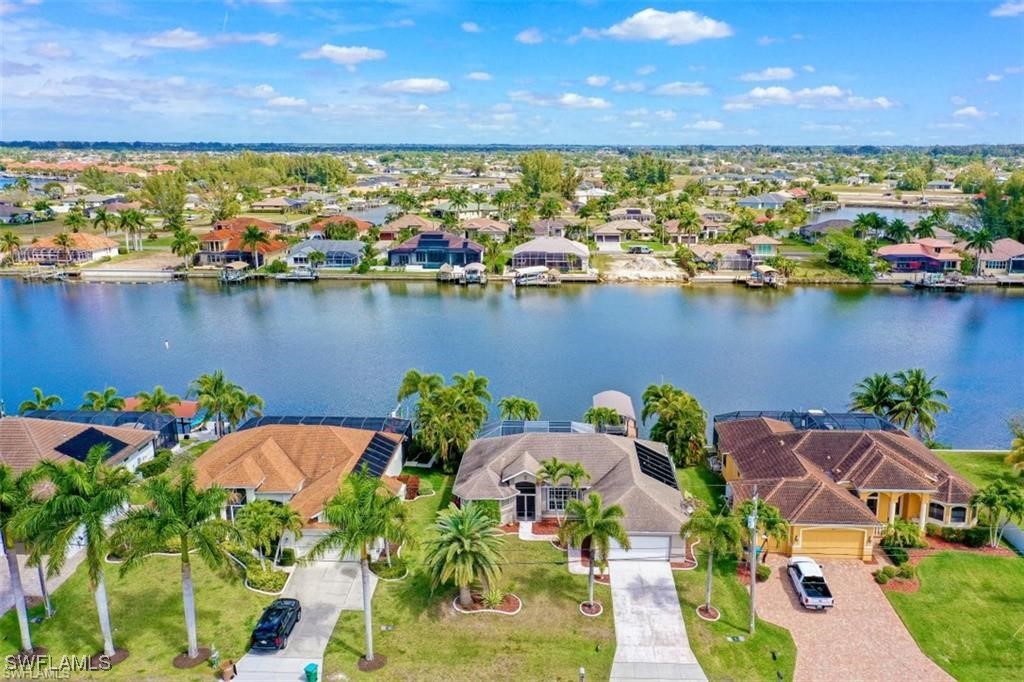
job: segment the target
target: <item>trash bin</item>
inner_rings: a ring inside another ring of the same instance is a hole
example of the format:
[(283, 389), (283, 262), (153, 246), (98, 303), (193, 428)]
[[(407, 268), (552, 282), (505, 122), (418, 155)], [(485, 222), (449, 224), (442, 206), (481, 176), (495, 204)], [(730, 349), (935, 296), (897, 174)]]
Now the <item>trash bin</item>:
[(316, 663), (309, 663), (304, 669), (306, 682), (317, 682), (318, 678), (318, 667)]

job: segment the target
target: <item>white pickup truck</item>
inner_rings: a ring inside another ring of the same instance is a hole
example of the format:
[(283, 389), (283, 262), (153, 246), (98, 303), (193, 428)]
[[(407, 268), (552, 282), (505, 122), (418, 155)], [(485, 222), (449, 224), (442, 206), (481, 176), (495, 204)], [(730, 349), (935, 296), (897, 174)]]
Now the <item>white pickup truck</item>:
[(820, 565), (808, 557), (797, 557), (791, 558), (788, 564), (788, 571), (800, 603), (804, 608), (821, 610), (834, 607), (833, 597), (824, 577)]

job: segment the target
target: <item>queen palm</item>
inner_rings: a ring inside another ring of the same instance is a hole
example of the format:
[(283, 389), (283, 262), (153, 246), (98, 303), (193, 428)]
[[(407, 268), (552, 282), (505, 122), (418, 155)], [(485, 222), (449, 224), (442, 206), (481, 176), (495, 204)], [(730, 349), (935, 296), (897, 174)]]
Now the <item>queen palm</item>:
[(235, 515), (235, 523), (248, 544), (257, 550), (260, 555), (261, 563), (265, 568), (266, 558), (272, 548), (276, 543), (275, 562), (279, 556), (284, 533), (291, 531), (296, 538), (300, 537), (304, 521), (302, 517), (294, 508), (287, 504), (280, 504), (267, 500), (256, 500), (241, 507)]
[(187, 271), (189, 270), (192, 262), (192, 258), (200, 250), (200, 239), (186, 227), (182, 227), (175, 230), (173, 234), (170, 248), (172, 252), (183, 259)]
[(199, 655), (195, 598), (192, 571), (192, 551), (209, 569), (218, 569), (230, 565), (224, 541), (237, 539), (239, 533), (230, 523), (220, 518), (220, 512), (228, 498), (228, 492), (217, 485), (205, 488), (197, 488), (195, 470), (189, 465), (179, 471), (176, 480), (154, 476), (143, 483), (143, 491), (148, 503), (132, 509), (115, 524), (114, 545), (127, 548), (122, 569), (123, 573), (141, 564), (151, 553), (163, 550), (171, 540), (179, 542), (182, 596), (187, 637), (187, 655), (194, 660)]
[(898, 387), (893, 381), (889, 374), (883, 373), (877, 373), (867, 377), (856, 384), (850, 395), (850, 409), (868, 412), (883, 417), (887, 417), (896, 403)]
[(715, 514), (706, 508), (698, 508), (681, 528), (682, 538), (697, 537), (707, 553), (707, 574), (706, 578), (704, 611), (709, 614), (712, 610), (711, 601), (714, 557), (715, 553), (733, 555), (739, 550), (741, 534), (740, 525), (736, 518), (728, 513), (728, 509), (724, 509), (721, 513)]
[(115, 216), (109, 213), (103, 206), (95, 208), (92, 220), (92, 227), (95, 229), (102, 229), (104, 235), (108, 234), (113, 225)]
[(311, 267), (315, 269), (321, 267), (326, 261), (326, 256), (323, 251), (315, 250), (308, 254), (308, 262)]
[(62, 223), (73, 232), (78, 232), (82, 227), (86, 225), (86, 221), (85, 217), (80, 210), (72, 209), (66, 213)]
[(967, 237), (966, 242), (967, 247), (975, 250), (976, 256), (975, 273), (979, 274), (981, 270), (982, 257), (982, 253), (991, 253), (994, 241), (991, 231), (985, 227), (971, 231)]
[(416, 369), (411, 369), (406, 372), (401, 383), (397, 396), (397, 401), (401, 403), (407, 398), (417, 394), (422, 399), (436, 389), (441, 388), (444, 384), (444, 378), (439, 374), (425, 374)]
[(59, 395), (45, 395), (43, 391), (38, 387), (33, 387), (33, 398), (23, 401), (19, 406), (19, 414), (23, 414), (26, 412), (38, 410), (49, 410), (64, 403), (62, 399)]
[(572, 547), (581, 548), (584, 543), (589, 543), (588, 605), (594, 605), (594, 569), (596, 563), (606, 561), (610, 552), (610, 541), (615, 540), (622, 549), (630, 549), (630, 541), (625, 529), (621, 522), (625, 515), (623, 508), (616, 504), (605, 507), (600, 494), (591, 492), (584, 501), (573, 499), (568, 502), (566, 509), (567, 518), (559, 531), (559, 541)]
[(936, 428), (935, 413), (948, 412), (950, 407), (941, 400), (949, 398), (946, 391), (936, 388), (934, 384), (937, 377), (928, 377), (922, 368), (899, 371), (894, 375), (897, 386), (897, 400), (889, 414), (890, 420), (905, 429), (913, 427), (920, 439), (929, 438)]
[(117, 389), (113, 387), (107, 387), (102, 392), (92, 390), (85, 393), (83, 397), (84, 401), (80, 408), (82, 410), (101, 411), (114, 410), (123, 410), (125, 402), (124, 398), (117, 394)]
[(139, 400), (138, 409), (142, 411), (174, 415), (174, 405), (180, 405), (181, 401), (180, 397), (176, 395), (168, 394), (161, 385), (156, 385), (152, 392), (142, 391), (138, 392), (135, 397)]
[(136, 209), (127, 209), (120, 214), (118, 225), (126, 234), (130, 234), (134, 241), (136, 250), (142, 250), (141, 235), (143, 228), (147, 225), (145, 217), (142, 212)]
[(16, 261), (18, 257), (21, 241), (20, 237), (14, 231), (7, 230), (0, 237), (0, 249), (11, 257), (12, 261)]
[(481, 401), (465, 395), (454, 386), (441, 386), (421, 399), (416, 409), (415, 422), (417, 430), (417, 442), (427, 450), (436, 453), (445, 469), (453, 469), (454, 455), (463, 452), (486, 418), (487, 410)]
[(474, 370), (470, 370), (464, 375), (455, 373), (452, 377), (452, 385), (463, 395), (468, 398), (473, 398), (485, 402), (490, 402), (492, 397), (487, 388), (489, 381), (486, 377), (477, 375)]
[(227, 380), (222, 370), (217, 370), (209, 374), (204, 374), (193, 381), (190, 387), (190, 393), (196, 395), (199, 408), (204, 411), (204, 423), (215, 417), (215, 435), (219, 436), (223, 435), (223, 427), (224, 417), (237, 386), (231, 382)]
[(124, 467), (109, 467), (104, 462), (109, 453), (109, 444), (90, 447), (84, 462), (73, 460), (62, 463), (44, 460), (37, 465), (39, 477), (47, 481), (52, 491), (44, 499), (31, 502), (15, 518), (15, 527), (19, 534), (35, 543), (35, 552), (48, 554), (48, 575), (55, 576), (64, 568), (70, 545), (84, 535), (86, 564), (90, 588), (94, 595), (103, 642), (103, 653), (110, 657), (115, 654), (106, 589), (104, 569), (106, 558), (112, 547), (108, 519), (128, 505), (136, 477)]
[(424, 561), (434, 588), (450, 581), (455, 583), (459, 590), (459, 604), (464, 607), (472, 607), (472, 596), (470, 588), (473, 582), (479, 580), (485, 589), (499, 578), (504, 540), (494, 519), (487, 513), (482, 505), (471, 502), (458, 509), (453, 503), (446, 509), (438, 512), (432, 535), (425, 543)]
[(536, 402), (516, 396), (507, 396), (501, 398), (497, 404), (501, 419), (506, 420), (522, 420), (526, 421), (539, 419), (540, 415), (539, 405)]
[(69, 264), (71, 260), (70, 251), (75, 246), (75, 242), (69, 234), (64, 232), (62, 232), (55, 235), (52, 239), (54, 245), (63, 250), (64, 254), (64, 261)]
[(232, 429), (244, 422), (249, 415), (262, 416), (262, 411), (265, 404), (263, 399), (257, 394), (245, 392), (242, 388), (236, 386), (230, 394), (226, 403), (224, 413)]
[(1009, 451), (1004, 460), (1005, 463), (1011, 465), (1016, 470), (1024, 469), (1024, 414), (1019, 414), (1010, 418), (1007, 423), (1008, 428), (1011, 434), (1011, 442)]
[(248, 248), (252, 251), (253, 267), (258, 269), (260, 267), (259, 258), (259, 246), (270, 244), (270, 239), (266, 233), (258, 227), (254, 225), (249, 225), (244, 231), (241, 236), (240, 243), (243, 248)]
[(343, 554), (358, 554), (360, 560), (365, 639), (365, 662), (374, 661), (372, 610), (369, 561), (372, 545), (389, 533), (394, 538), (405, 533), (396, 533), (392, 527), (395, 517), (401, 514), (402, 501), (389, 493), (381, 479), (370, 474), (365, 466), (347, 476), (340, 491), (326, 503), (323, 514), (330, 529), (312, 547), (307, 558), (315, 560), (334, 550), (339, 550)]
[(4, 464), (0, 464), (0, 548), (6, 559), (20, 634), (22, 651), (29, 652), (33, 650), (25, 597), (17, 557), (11, 532), (13, 518), (26, 502), (27, 487), (24, 476), (16, 477), (12, 469)]

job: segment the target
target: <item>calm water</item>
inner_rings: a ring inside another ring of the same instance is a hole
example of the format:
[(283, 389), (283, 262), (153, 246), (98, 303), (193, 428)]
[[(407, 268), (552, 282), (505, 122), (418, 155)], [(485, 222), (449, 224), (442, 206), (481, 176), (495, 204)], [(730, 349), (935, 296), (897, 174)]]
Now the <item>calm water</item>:
[(740, 409), (843, 408), (852, 384), (869, 373), (923, 365), (951, 395), (952, 413), (941, 417), (938, 438), (967, 448), (1006, 445), (1005, 418), (1024, 407), (1024, 295), (992, 291), (950, 296), (901, 290), (795, 288), (779, 293), (729, 287), (578, 286), (514, 291), (509, 287), (439, 288), (432, 283), (321, 283), (223, 288), (212, 282), (148, 284), (28, 284), (5, 278), (0, 279), (0, 392), (11, 410), (37, 385), (62, 395), (76, 407), (82, 392), (112, 384), (125, 394), (161, 384), (179, 393), (196, 374), (221, 368), (234, 380), (265, 397), (270, 413), (378, 414), (390, 410), (401, 375), (411, 367), (448, 374), (473, 368), (490, 378), (494, 396), (517, 394), (537, 399), (546, 418), (579, 418), (595, 391), (617, 387), (638, 399), (649, 382), (669, 381), (695, 393), (711, 414)]
[[(840, 219), (855, 220), (858, 214), (874, 212), (890, 221), (896, 218), (900, 218), (909, 225), (913, 225), (923, 217), (931, 213), (931, 208), (925, 209), (915, 208), (855, 207), (845, 207), (832, 211), (826, 211), (812, 216), (810, 220), (817, 222), (832, 219)], [(950, 212), (949, 219), (953, 224), (967, 224), (967, 218), (963, 214), (956, 212)]]

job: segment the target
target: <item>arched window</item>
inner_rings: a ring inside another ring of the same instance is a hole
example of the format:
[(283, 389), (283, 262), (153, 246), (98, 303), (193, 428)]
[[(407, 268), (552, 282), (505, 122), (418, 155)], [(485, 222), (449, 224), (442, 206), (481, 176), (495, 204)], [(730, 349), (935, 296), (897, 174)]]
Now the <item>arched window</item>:
[(967, 508), (963, 506), (955, 506), (950, 508), (950, 523), (965, 523), (967, 518)]
[(939, 503), (931, 502), (929, 505), (929, 518), (941, 522), (945, 522), (945, 506)]

